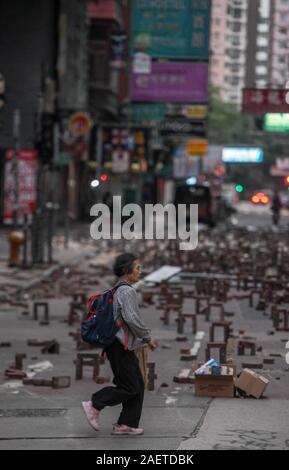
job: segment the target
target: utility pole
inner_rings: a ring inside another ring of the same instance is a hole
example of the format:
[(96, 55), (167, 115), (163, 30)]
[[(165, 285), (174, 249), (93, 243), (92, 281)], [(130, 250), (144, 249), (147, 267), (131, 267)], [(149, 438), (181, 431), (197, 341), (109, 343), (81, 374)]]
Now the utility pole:
[(18, 221), (19, 211), (19, 163), (20, 141), (20, 132), (21, 118), (21, 114), (19, 109), (15, 109), (13, 115), (13, 131), (14, 151), (14, 155), (12, 164), (14, 180), (14, 186), (13, 209), (13, 224), (14, 228), (17, 228), (19, 220)]
[[(100, 178), (102, 169), (103, 149), (103, 129), (101, 125), (97, 123), (97, 133), (96, 154), (96, 178), (100, 183)], [(97, 191), (97, 202), (100, 202), (100, 198), (99, 191)]]

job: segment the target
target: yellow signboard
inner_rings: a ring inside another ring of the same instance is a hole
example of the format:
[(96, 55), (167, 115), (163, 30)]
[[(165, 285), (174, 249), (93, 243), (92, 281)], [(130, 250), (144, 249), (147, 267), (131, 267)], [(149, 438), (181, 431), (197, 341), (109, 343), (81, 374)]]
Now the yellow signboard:
[(208, 107), (204, 105), (186, 105), (185, 107), (184, 105), (183, 111), (184, 115), (189, 119), (204, 119), (207, 117)]
[(193, 156), (203, 156), (207, 155), (208, 151), (208, 141), (203, 139), (191, 139), (186, 142), (186, 150), (188, 155)]

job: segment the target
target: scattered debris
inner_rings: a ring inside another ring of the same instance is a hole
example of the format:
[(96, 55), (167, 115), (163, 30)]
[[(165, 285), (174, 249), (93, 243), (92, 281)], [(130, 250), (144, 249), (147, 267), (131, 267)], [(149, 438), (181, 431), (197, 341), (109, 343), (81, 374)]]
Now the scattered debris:
[(240, 375), (236, 380), (236, 388), (246, 393), (246, 395), (251, 396), (258, 399), (262, 396), (266, 388), (269, 383), (269, 380), (253, 371), (248, 369), (244, 369)]

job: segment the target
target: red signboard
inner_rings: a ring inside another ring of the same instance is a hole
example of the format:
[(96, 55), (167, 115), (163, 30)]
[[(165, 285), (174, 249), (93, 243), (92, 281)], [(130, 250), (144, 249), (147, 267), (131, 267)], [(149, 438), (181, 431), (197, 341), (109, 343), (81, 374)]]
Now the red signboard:
[(243, 92), (242, 110), (243, 114), (247, 114), (262, 115), (268, 113), (289, 113), (289, 105), (286, 101), (286, 95), (289, 94), (289, 90), (284, 89), (253, 89), (244, 89)]
[(116, 4), (115, 0), (100, 0), (96, 1), (94, 0), (90, 0), (88, 1), (87, 2), (87, 6), (89, 17), (93, 19), (102, 20), (117, 20)]
[[(23, 222), (23, 215), (31, 215), (34, 213), (36, 206), (36, 183), (37, 161), (38, 155), (36, 150), (32, 149), (30, 150), (20, 150), (18, 160), (18, 192), (19, 196), (18, 215), (18, 221), (19, 223)], [(7, 150), (6, 154), (5, 173), (4, 211), (3, 223), (11, 224), (13, 220), (14, 202), (15, 174), (13, 168), (14, 150)]]

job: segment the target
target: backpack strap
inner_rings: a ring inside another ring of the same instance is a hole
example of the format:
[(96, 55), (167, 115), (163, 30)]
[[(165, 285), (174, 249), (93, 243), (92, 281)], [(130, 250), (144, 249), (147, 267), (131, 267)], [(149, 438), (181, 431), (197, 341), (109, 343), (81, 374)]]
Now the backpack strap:
[(101, 294), (97, 294), (89, 297), (87, 304), (88, 318), (86, 319), (88, 319), (96, 312), (92, 310), (92, 308), (93, 304), (96, 299), (101, 297)]
[(119, 287), (123, 286), (127, 286), (132, 287), (131, 284), (130, 284), (126, 281), (121, 281), (118, 283), (111, 289), (113, 293), (114, 294)]

